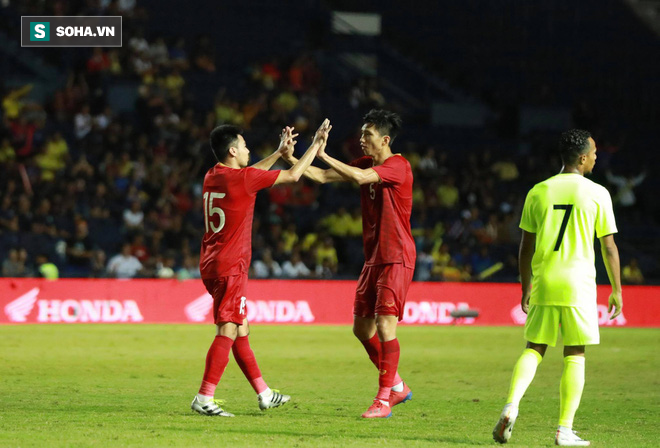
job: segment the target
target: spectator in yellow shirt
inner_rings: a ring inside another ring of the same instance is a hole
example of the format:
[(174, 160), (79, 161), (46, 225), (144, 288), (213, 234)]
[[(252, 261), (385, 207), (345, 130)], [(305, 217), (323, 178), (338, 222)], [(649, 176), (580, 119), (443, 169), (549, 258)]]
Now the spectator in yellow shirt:
[(347, 235), (349, 227), (351, 226), (352, 217), (347, 211), (345, 207), (340, 207), (337, 212), (329, 215), (323, 219), (323, 223), (326, 227), (330, 235), (338, 237), (343, 237)]
[(16, 154), (14, 149), (10, 142), (8, 138), (4, 138), (0, 147), (0, 163), (7, 163), (11, 161), (15, 160)]
[(347, 236), (352, 237), (362, 237), (362, 222), (361, 209), (358, 207), (351, 212), (350, 216), (350, 220), (347, 225)]
[(329, 260), (331, 268), (335, 270), (338, 263), (338, 258), (336, 250), (333, 239), (327, 236), (317, 248), (316, 253), (316, 265), (322, 265), (326, 259)]
[(282, 232), (281, 237), (283, 241), (283, 246), (284, 252), (288, 254), (292, 252), (295, 245), (298, 243), (299, 239), (296, 229), (296, 223), (289, 223), (286, 229)]
[(622, 273), (622, 276), (625, 283), (632, 284), (644, 284), (644, 278), (641, 270), (638, 265), (638, 262), (636, 258), (632, 258), (628, 265), (624, 266)]
[(449, 176), (443, 180), (442, 184), (438, 187), (437, 192), (438, 199), (441, 207), (448, 208), (454, 208), (457, 204), (459, 200), (459, 191), (455, 184), (455, 180), (453, 176)]
[(10, 120), (14, 120), (19, 117), (21, 111), (24, 105), (24, 102), (20, 100), (31, 91), (34, 85), (30, 84), (27, 84), (19, 88), (10, 91), (2, 100), (2, 105), (5, 117)]

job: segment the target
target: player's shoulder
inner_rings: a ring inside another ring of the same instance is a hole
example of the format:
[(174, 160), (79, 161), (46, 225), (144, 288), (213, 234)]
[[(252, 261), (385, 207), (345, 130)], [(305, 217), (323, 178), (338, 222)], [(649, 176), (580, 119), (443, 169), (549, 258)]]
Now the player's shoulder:
[(604, 186), (594, 181), (585, 178), (589, 183), (591, 187), (592, 188), (602, 194), (606, 194), (609, 195), (609, 190)]
[(215, 164), (217, 165), (214, 165), (208, 169), (204, 177), (204, 181), (205, 183), (209, 181), (215, 177), (216, 175), (216, 167), (219, 165)]
[(534, 203), (543, 203), (548, 200), (551, 195), (554, 186), (557, 181), (556, 176), (553, 176), (535, 184), (532, 187), (528, 192), (525, 202), (530, 205)]
[(396, 163), (401, 164), (410, 165), (409, 161), (400, 153), (395, 153), (388, 159), (387, 160), (393, 162), (391, 163)]
[(266, 170), (249, 166), (248, 167), (242, 168), (238, 170), (235, 170), (240, 178), (245, 180), (247, 182), (257, 179), (261, 178), (276, 179), (279, 174), (280, 170)]
[(592, 180), (582, 176), (581, 181), (585, 188), (589, 189), (592, 195), (596, 196), (600, 198), (606, 197), (609, 198), (610, 194), (606, 187)]
[(206, 174), (208, 176), (212, 176), (222, 174), (225, 170), (226, 167), (218, 163), (216, 163), (216, 164), (209, 168), (209, 169)]
[(411, 172), (412, 170), (411, 166), (408, 160), (400, 153), (397, 153), (388, 158), (387, 158), (383, 164), (391, 167), (403, 170), (407, 172)]
[(220, 164), (216, 164), (208, 170), (205, 176), (204, 181), (206, 183), (231, 183), (243, 177), (246, 169), (237, 169), (225, 166)]
[(531, 188), (528, 193), (528, 196), (535, 196), (543, 193), (549, 190), (552, 186), (554, 177), (551, 177), (535, 184)]
[(251, 175), (258, 174), (262, 172), (266, 170), (261, 170), (257, 168), (255, 168), (251, 166), (247, 166), (239, 170), (236, 170), (242, 175)]
[(561, 173), (550, 177), (534, 185), (530, 192), (541, 193), (551, 191), (556, 187), (565, 188), (578, 188), (579, 185), (591, 188), (593, 182), (581, 175), (570, 173)]

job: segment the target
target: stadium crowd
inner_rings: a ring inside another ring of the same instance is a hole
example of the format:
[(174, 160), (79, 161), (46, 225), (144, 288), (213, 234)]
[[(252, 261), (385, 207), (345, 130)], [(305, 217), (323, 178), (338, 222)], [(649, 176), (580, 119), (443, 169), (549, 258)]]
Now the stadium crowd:
[[(27, 100), (31, 85), (3, 89), (0, 136), (0, 254), (3, 276), (162, 278), (199, 278), (198, 259), (203, 223), (201, 188), (204, 174), (213, 163), (207, 138), (214, 127), (225, 122), (242, 126), (254, 162), (275, 150), (279, 131), (286, 125), (294, 125), (304, 146), (323, 116), (319, 95), (324, 80), (313, 54), (256, 61), (241, 74), (244, 88), (240, 95), (221, 88), (215, 93), (212, 109), (198, 108), (188, 91), (188, 73), (218, 71), (213, 43), (204, 35), (190, 45), (182, 38), (148, 37), (142, 26), (148, 13), (135, 7), (135, 2), (113, 0), (98, 2), (99, 11), (107, 15), (124, 13), (125, 46), (120, 49), (91, 49), (71, 70), (67, 82), (43, 103)], [(545, 139), (532, 139), (520, 158), (494, 147), (472, 152), (417, 143), (404, 134), (394, 149), (402, 152), (412, 164), (415, 179), (412, 227), (419, 254), (415, 279), (444, 281), (515, 280), (517, 276), (518, 223), (524, 195), (530, 185), (556, 173), (560, 161), (548, 163)], [(252, 276), (256, 278), (356, 278), (362, 264), (361, 221), (357, 191), (345, 184), (319, 186), (307, 181), (274, 188), (258, 196), (254, 223)], [(387, 100), (377, 89), (377, 79), (363, 78), (346, 87), (346, 107), (363, 111), (374, 105), (388, 107)], [(133, 114), (117, 114), (108, 103), (108, 89), (114, 82), (128, 79), (139, 83)], [(331, 136), (329, 150), (346, 161), (360, 156), (359, 134)], [(65, 2), (53, 2), (47, 11), (41, 2), (25, 2), (26, 14), (57, 14), (56, 7), (67, 8)], [(630, 260), (628, 282), (641, 283), (644, 279), (636, 260)], [(641, 176), (624, 185), (632, 192), (645, 179)], [(611, 175), (610, 182), (620, 188), (621, 180)]]

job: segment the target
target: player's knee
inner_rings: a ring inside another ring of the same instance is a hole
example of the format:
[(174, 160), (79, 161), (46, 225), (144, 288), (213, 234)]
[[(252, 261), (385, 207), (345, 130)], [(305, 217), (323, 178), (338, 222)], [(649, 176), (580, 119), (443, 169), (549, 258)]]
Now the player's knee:
[(238, 328), (238, 337), (244, 337), (249, 336), (250, 332), (250, 328), (247, 319), (244, 319), (243, 324), (239, 327)]
[(564, 349), (564, 357), (569, 356), (584, 356), (585, 354), (585, 346), (565, 346)]
[(528, 342), (526, 348), (535, 350), (537, 352), (543, 357), (545, 354), (547, 347), (547, 345), (543, 344), (537, 344), (530, 342)]
[(396, 327), (392, 328), (391, 327), (385, 328), (379, 326), (377, 331), (378, 333), (378, 337), (381, 342), (385, 342), (396, 339)]
[(396, 338), (396, 334), (397, 322), (396, 317), (388, 316), (379, 316), (377, 319), (377, 328), (378, 336), (381, 341), (388, 341), (392, 340)]
[(354, 323), (353, 329), (353, 333), (359, 340), (364, 341), (370, 339), (371, 336), (369, 331), (362, 326), (355, 324)]
[(238, 335), (238, 327), (235, 323), (231, 322), (225, 322), (217, 325), (217, 335), (227, 337), (233, 340), (235, 340)]
[(353, 329), (353, 333), (359, 340), (364, 341), (371, 339), (376, 331), (375, 319), (363, 318), (354, 315)]

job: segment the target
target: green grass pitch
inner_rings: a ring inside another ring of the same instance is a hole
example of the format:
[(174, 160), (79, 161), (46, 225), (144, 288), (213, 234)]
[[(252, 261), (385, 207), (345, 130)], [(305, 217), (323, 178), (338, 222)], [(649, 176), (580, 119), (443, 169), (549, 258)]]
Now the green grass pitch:
[[(259, 412), (255, 395), (232, 358), (215, 396), (226, 400), (225, 408), (236, 415), (234, 419), (205, 417), (191, 412), (189, 406), (201, 380), (206, 352), (214, 334), (212, 325), (28, 325), (0, 327), (0, 447), (85, 447), (171, 446), (240, 447), (348, 447), (497, 446), (490, 435), (505, 399), (514, 362), (523, 348), (521, 327), (400, 327), (399, 334), (402, 350), (400, 373), (413, 389), (414, 399), (393, 409), (393, 418), (373, 421), (359, 418), (377, 391), (377, 373), (348, 326), (252, 326), (251, 342), (267, 383), (294, 397), (285, 407)], [(587, 349), (587, 383), (575, 428), (596, 447), (655, 447), (660, 445), (660, 376), (659, 329), (601, 329), (602, 345)], [(561, 348), (550, 349), (523, 401), (510, 446), (552, 446), (558, 414)]]

